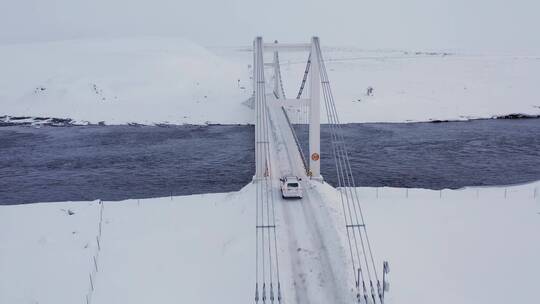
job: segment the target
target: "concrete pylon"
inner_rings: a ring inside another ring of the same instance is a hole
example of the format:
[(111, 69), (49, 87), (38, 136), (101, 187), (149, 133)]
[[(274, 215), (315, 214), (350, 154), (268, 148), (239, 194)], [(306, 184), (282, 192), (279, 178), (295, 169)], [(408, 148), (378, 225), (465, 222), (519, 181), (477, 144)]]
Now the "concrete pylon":
[[(278, 96), (276, 97), (283, 100), (284, 96), (282, 96), (281, 84), (281, 74), (279, 70), (278, 60), (279, 56), (277, 50), (275, 50), (273, 56), (274, 77), (274, 93)], [(277, 44), (279, 43), (276, 39), (273, 43)]]
[[(288, 104), (292, 105), (302, 103), (307, 103), (309, 110), (309, 162), (307, 165), (312, 179), (322, 179), (320, 172), (320, 163), (321, 159), (320, 144), (320, 116), (321, 88), (322, 86), (320, 72), (320, 50), (318, 37), (312, 37), (310, 43), (278, 43), (278, 41), (264, 44), (261, 37), (257, 37), (254, 43), (254, 76), (253, 78), (255, 90), (255, 114), (258, 122), (265, 118), (266, 110), (264, 103), (265, 90), (264, 83), (264, 66), (273, 66), (274, 74), (273, 90), (278, 100), (283, 104)], [(279, 61), (278, 52), (300, 52), (311, 52), (309, 79), (305, 79), (310, 82), (309, 97), (301, 100), (295, 99), (287, 99), (284, 95), (281, 85), (282, 85), (281, 72), (278, 63)], [(256, 126), (256, 133), (255, 137), (256, 143), (256, 177), (259, 178), (265, 175), (265, 156), (259, 153), (268, 140), (260, 132), (260, 127)], [(265, 63), (263, 54), (266, 52), (273, 52), (273, 63)]]
[(311, 55), (310, 78), (310, 95), (309, 118), (309, 170), (313, 179), (321, 179), (320, 168), (320, 161), (321, 157), (320, 150), (320, 117), (321, 87), (320, 69), (319, 62), (319, 57), (316, 45), (319, 44), (318, 37), (313, 37), (311, 41)]

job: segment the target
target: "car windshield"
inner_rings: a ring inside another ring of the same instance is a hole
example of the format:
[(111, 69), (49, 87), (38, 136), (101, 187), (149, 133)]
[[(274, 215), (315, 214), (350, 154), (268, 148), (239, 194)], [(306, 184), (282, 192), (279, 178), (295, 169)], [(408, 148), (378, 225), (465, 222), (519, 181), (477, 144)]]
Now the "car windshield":
[(298, 183), (288, 183), (288, 187), (298, 188), (296, 187), (298, 187)]

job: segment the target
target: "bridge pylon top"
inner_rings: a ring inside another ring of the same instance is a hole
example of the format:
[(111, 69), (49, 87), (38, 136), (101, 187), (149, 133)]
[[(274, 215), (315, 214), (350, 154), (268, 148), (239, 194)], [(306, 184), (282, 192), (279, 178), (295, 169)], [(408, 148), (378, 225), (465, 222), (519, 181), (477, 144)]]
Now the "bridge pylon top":
[(265, 52), (276, 52), (274, 51), (283, 52), (309, 52), (311, 49), (311, 43), (284, 43), (286, 44), (280, 43), (263, 43), (263, 48)]
[[(272, 43), (263, 43), (263, 51), (266, 52), (277, 52), (275, 51), (282, 52), (310, 52), (312, 49), (312, 43), (313, 39), (318, 39), (318, 37), (313, 37), (312, 41), (311, 42), (303, 43), (280, 43), (276, 42)], [(262, 39), (262, 37), (258, 37), (255, 39)]]

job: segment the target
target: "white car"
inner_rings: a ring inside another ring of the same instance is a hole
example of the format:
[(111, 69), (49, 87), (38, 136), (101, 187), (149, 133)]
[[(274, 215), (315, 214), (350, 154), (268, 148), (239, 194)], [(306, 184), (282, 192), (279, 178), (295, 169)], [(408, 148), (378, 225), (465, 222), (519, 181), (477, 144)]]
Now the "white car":
[(301, 179), (295, 176), (285, 176), (280, 179), (281, 181), (281, 185), (282, 197), (285, 198), (302, 198), (303, 196), (303, 190), (300, 183)]

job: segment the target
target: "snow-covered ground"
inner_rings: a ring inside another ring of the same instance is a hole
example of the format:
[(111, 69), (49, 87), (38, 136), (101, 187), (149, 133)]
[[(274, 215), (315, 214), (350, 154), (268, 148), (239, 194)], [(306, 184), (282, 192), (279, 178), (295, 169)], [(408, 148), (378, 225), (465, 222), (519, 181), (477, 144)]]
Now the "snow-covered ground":
[[(144, 39), (101, 39), (6, 45), (0, 46), (0, 121), (20, 116), (70, 118), (79, 123), (104, 123), (111, 124), (140, 123), (202, 124), (207, 123), (253, 123), (253, 112), (242, 103), (250, 97), (252, 89), (248, 65), (252, 63), (252, 55), (248, 48), (217, 48), (207, 49), (180, 39), (148, 38)], [(536, 89), (540, 79), (540, 56), (474, 55), (463, 53), (440, 53), (374, 50), (365, 50), (354, 48), (325, 48), (323, 52), (337, 105), (342, 122), (395, 122), (487, 118), (517, 113), (540, 116), (540, 92)], [(295, 97), (302, 75), (307, 54), (281, 54), (281, 59), (285, 88), (289, 96)], [(366, 89), (371, 86), (374, 90), (374, 96), (366, 96)]]
[[(366, 215), (372, 243), (379, 260), (390, 260), (391, 290), (387, 297), (393, 303), (534, 303), (538, 302), (537, 275), (540, 271), (540, 182), (518, 186), (435, 191), (419, 189), (375, 188), (358, 188)], [(94, 278), (93, 303), (253, 303), (254, 287), (254, 187), (249, 185), (239, 192), (104, 203), (102, 234), (97, 273)], [(63, 202), (0, 207), (0, 303), (84, 303), (89, 286), (89, 274), (94, 266), (92, 257), (97, 250), (96, 237), (99, 228), (99, 202)], [(328, 207), (338, 231), (342, 228), (340, 207), (336, 192), (327, 186), (323, 192), (328, 201)], [(281, 244), (280, 257), (285, 267), (292, 258)], [(291, 299), (291, 286), (286, 286), (285, 299)], [(290, 270), (282, 266), (283, 277), (291, 276)], [(279, 200), (278, 205), (291, 203)], [(285, 232), (278, 229), (278, 237)]]
[[(249, 187), (237, 193), (213, 194), (104, 203), (103, 221), (97, 272), (93, 278), (95, 290), (91, 303), (214, 303), (229, 299), (246, 303), (251, 302), (254, 272), (254, 261), (252, 257), (255, 236), (253, 232), (254, 208), (251, 200), (255, 195)], [(65, 202), (12, 206), (1, 206), (0, 211), (0, 303), (86, 303), (86, 296), (90, 287), (89, 275), (94, 268), (93, 258), (96, 254), (100, 206), (98, 202)], [(75, 213), (69, 216), (68, 209)]]
[(359, 188), (367, 218), (370, 236), (378, 258), (389, 260), (391, 270), (390, 277), (391, 291), (388, 298), (394, 303), (505, 303), (512, 302), (535, 303), (540, 299), (536, 289), (540, 267), (540, 193), (540, 182), (515, 187), (473, 188), (439, 191), (416, 189), (382, 188)]
[[(398, 122), (444, 120), (464, 120), (480, 118), (489, 118), (511, 114), (540, 115), (540, 93), (536, 88), (540, 80), (540, 57), (525, 57), (502, 55), (497, 56), (442, 53), (431, 53), (395, 51), (365, 51), (353, 49), (331, 49), (323, 52), (327, 62), (327, 68), (341, 122), (347, 123), (364, 122)], [(295, 97), (300, 81), (291, 78), (305, 68), (294, 63), (291, 67), (284, 66), (284, 77), (289, 95)], [(373, 87), (373, 96), (366, 96), (367, 87)]]
[(70, 118), (79, 123), (89, 122), (93, 123), (124, 124), (132, 122), (148, 124), (157, 123), (190, 123), (203, 124), (207, 122), (233, 123), (246, 122), (247, 117), (251, 117), (250, 110), (241, 104), (250, 94), (247, 65), (239, 65), (217, 56), (204, 48), (183, 40), (150, 38), (146, 39), (82, 40), (0, 46), (0, 64), (2, 68), (0, 80), (0, 115)]

